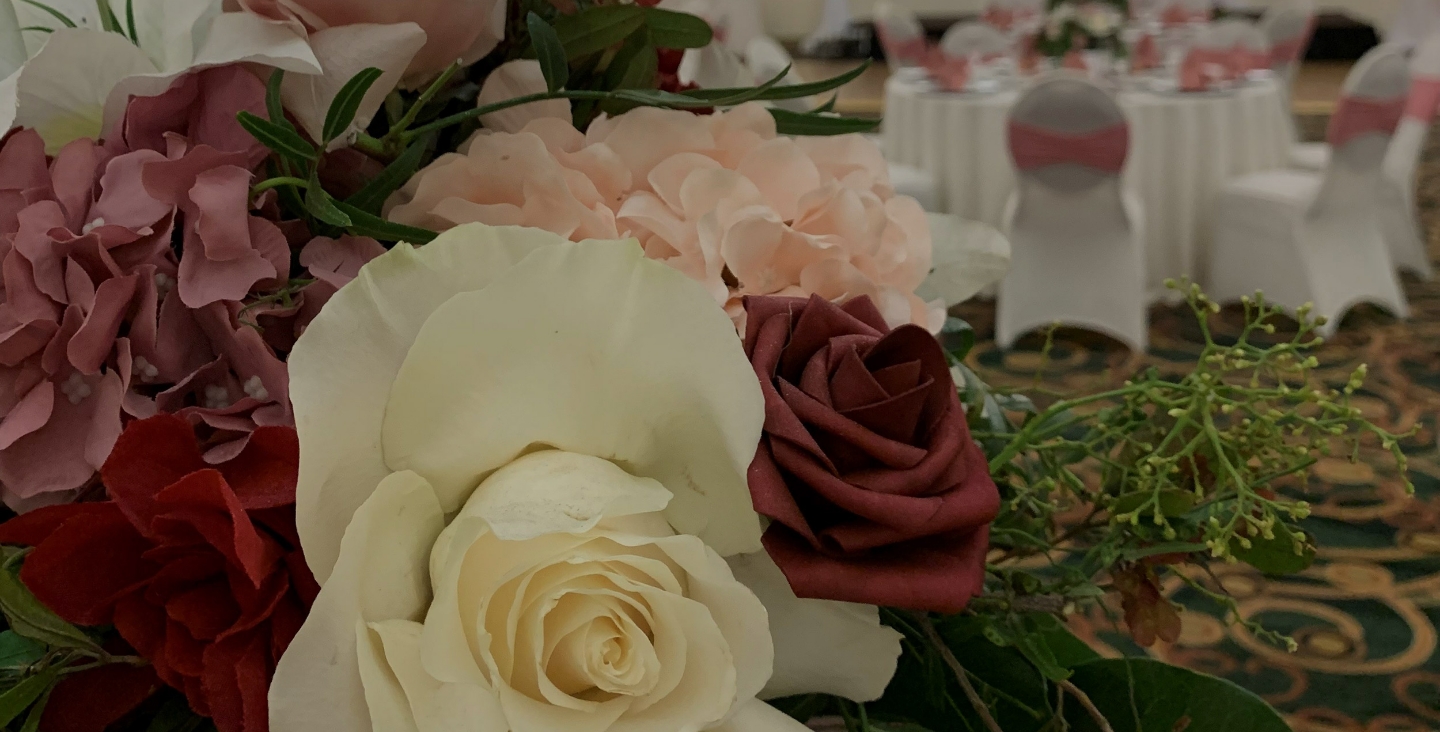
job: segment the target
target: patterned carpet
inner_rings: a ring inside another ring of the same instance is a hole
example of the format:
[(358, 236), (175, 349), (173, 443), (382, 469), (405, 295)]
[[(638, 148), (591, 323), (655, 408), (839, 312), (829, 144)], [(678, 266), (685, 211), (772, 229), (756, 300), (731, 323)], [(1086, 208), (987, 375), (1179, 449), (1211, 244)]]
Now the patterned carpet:
[[(1440, 458), (1436, 433), (1440, 404), (1440, 282), (1405, 281), (1413, 315), (1404, 323), (1371, 308), (1353, 312), (1320, 354), (1319, 377), (1341, 387), (1358, 364), (1369, 364), (1370, 381), (1357, 403), (1371, 418), (1395, 433), (1422, 426), (1405, 444), (1417, 497), (1406, 497), (1393, 465), (1375, 444), (1362, 449), (1358, 464), (1342, 456), (1321, 461), (1307, 484), (1282, 487), (1316, 506), (1306, 528), (1322, 546), (1316, 566), (1299, 576), (1273, 580), (1245, 567), (1218, 565), (1212, 569), (1240, 605), (1243, 614), (1296, 638), (1300, 649), (1292, 655), (1220, 622), (1221, 609), (1178, 582), (1168, 591), (1186, 607), (1180, 641), (1146, 650), (1136, 647), (1103, 611), (1074, 619), (1073, 628), (1105, 655), (1147, 654), (1228, 678), (1258, 693), (1282, 711), (1297, 732), (1400, 732), (1440, 730), (1440, 658), (1436, 657), (1440, 610)], [(988, 340), (977, 347), (971, 361), (991, 383), (1022, 389), (1038, 383), (1048, 389), (1075, 394), (1115, 387), (1139, 368), (1153, 365), (1166, 372), (1183, 373), (1199, 352), (1201, 340), (1188, 312), (1161, 307), (1152, 311), (1151, 353), (1137, 356), (1103, 337), (1061, 330), (1047, 363), (1039, 356), (1041, 338), (1033, 336), (1007, 355)], [(1420, 196), (1434, 261), (1440, 262), (1440, 140), (1436, 134), (1422, 164)], [(993, 326), (993, 306), (977, 302), (959, 312), (985, 337)], [(1326, 118), (1302, 119), (1306, 137), (1320, 137)], [(1220, 318), (1233, 328), (1236, 318), (1228, 312)]]

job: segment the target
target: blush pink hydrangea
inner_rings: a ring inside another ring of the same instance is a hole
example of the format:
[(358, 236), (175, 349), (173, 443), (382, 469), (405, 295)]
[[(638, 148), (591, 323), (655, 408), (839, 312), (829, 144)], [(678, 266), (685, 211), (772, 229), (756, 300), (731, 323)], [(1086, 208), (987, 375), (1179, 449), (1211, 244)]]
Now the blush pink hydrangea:
[(895, 194), (879, 147), (863, 137), (793, 138), (778, 135), (772, 115), (755, 103), (711, 115), (644, 107), (595, 122), (585, 134), (560, 119), (534, 119), (516, 133), (481, 131), (458, 153), (442, 156), (414, 176), (387, 204), (387, 216), (395, 222), (439, 230), (470, 222), (539, 227), (575, 240), (632, 236), (640, 240), (648, 256), (667, 263), (706, 285), (738, 322), (744, 317), (740, 301), (745, 295), (819, 296), (836, 301), (868, 295), (893, 327), (910, 322), (937, 332), (945, 320), (942, 303), (926, 303), (914, 294), (931, 269), (931, 237), (925, 213), (916, 200)]
[[(246, 314), (256, 294), (288, 287), (293, 246), (333, 247), (251, 210), (253, 171), (267, 154), (235, 121), (237, 111), (264, 112), (264, 84), (242, 67), (220, 67), (181, 77), (161, 96), (132, 99), (125, 117), (103, 145), (82, 137), (48, 159), (41, 136), (30, 130), (17, 131), (0, 142), (0, 271), (4, 280), (0, 305), (0, 498), (17, 511), (69, 500), (89, 485), (109, 454), (126, 421), (172, 412), (213, 431), (212, 459), (223, 461), (238, 452), (256, 426), (292, 423), (286, 367), (274, 344)], [(305, 308), (301, 294), (289, 330), (298, 330), (357, 264), (330, 253), (316, 259), (323, 274), (313, 307)], [(379, 245), (372, 242), (340, 246), (358, 257), (374, 257)]]

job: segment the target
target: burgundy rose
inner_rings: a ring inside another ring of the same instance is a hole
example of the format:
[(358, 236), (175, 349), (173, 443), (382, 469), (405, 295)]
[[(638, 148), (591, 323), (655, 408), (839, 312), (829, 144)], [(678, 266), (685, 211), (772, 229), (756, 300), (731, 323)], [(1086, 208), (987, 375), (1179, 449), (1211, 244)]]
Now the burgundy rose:
[(267, 691), (276, 663), (302, 624), (318, 589), (299, 551), (293, 508), (298, 467), (298, 439), (290, 427), (258, 427), (235, 456), (217, 466), (208, 465), (190, 424), (179, 416), (162, 415), (132, 423), (120, 437), (100, 473), (111, 500), (41, 508), (0, 525), (0, 543), (34, 546), (19, 575), (40, 601), (67, 621), (84, 626), (113, 625), (119, 636), (149, 662), (159, 679), (184, 692), (195, 712), (213, 718), (220, 732), (263, 732), (268, 729)]
[(748, 474), (755, 510), (772, 519), (763, 543), (799, 596), (944, 612), (958, 612), (982, 587), (989, 523), (998, 513), (999, 497), (982, 451), (971, 438), (946, 358), (935, 337), (919, 326), (905, 325), (891, 331), (869, 297), (854, 298), (840, 307), (816, 295), (809, 298), (746, 297), (746, 351), (762, 383), (767, 411), (761, 444)]

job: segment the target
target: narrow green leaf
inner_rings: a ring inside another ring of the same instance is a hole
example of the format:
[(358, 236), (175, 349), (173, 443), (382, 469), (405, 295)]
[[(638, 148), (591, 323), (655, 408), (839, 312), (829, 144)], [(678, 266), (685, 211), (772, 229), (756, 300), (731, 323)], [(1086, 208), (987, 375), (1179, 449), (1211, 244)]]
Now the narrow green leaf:
[(134, 43), (139, 44), (137, 28), (135, 20), (134, 7), (134, 0), (126, 0), (126, 24), (129, 36)]
[[(773, 85), (756, 99), (767, 101), (800, 98), (812, 96), (837, 89), (861, 76), (870, 67), (868, 61), (846, 73), (821, 81), (790, 85)], [(689, 90), (683, 93), (688, 96), (711, 101), (737, 95), (749, 90), (738, 88), (717, 88)]]
[(47, 647), (42, 643), (20, 635), (11, 630), (0, 632), (0, 669), (23, 668), (39, 660), (46, 653)]
[(294, 129), (284, 115), (282, 93), (285, 70), (276, 68), (272, 73), (267, 81), (266, 96), (266, 107), (269, 121), (275, 125)]
[(49, 33), (53, 33), (55, 29), (41, 26), (27, 26), (20, 29), (22, 31), (36, 32)]
[(324, 190), (318, 179), (318, 169), (312, 170), (304, 199), (306, 211), (322, 222), (339, 227), (350, 227), (352, 222), (351, 218), (336, 205), (336, 201)]
[(355, 75), (343, 85), (329, 107), (323, 127), (324, 145), (338, 138), (347, 131), (353, 121), (358, 110), (370, 88), (384, 74), (379, 68), (368, 67)]
[(259, 141), (272, 150), (300, 164), (312, 163), (318, 159), (316, 149), (293, 129), (270, 122), (247, 111), (242, 111), (237, 114), (237, 120), (242, 127)]
[(52, 685), (44, 691), (40, 697), (31, 707), (20, 729), (20, 732), (37, 732), (52, 691), (55, 687)]
[(953, 317), (948, 317), (941, 331), (939, 338), (943, 347), (956, 361), (963, 361), (972, 349), (976, 341), (976, 335), (972, 326), (967, 322), (961, 319)]
[(23, 584), (14, 572), (7, 569), (0, 569), (0, 608), (15, 633), (38, 642), (61, 648), (82, 649), (100, 654), (101, 649), (96, 642), (78, 628), (64, 620), (42, 604)]
[(371, 213), (377, 213), (391, 194), (407, 182), (421, 165), (427, 146), (427, 141), (423, 139), (413, 143), (377, 176), (369, 181), (363, 188), (345, 200), (346, 203), (358, 209)]
[(569, 65), (565, 50), (554, 28), (543, 20), (538, 14), (531, 12), (526, 19), (529, 35), (549, 91), (554, 92), (564, 88), (569, 80)]
[(64, 14), (58, 10), (37, 0), (21, 0), (51, 15), (61, 22), (65, 27), (72, 28), (77, 27), (76, 23), (70, 19)]
[(123, 30), (110, 5), (109, 0), (95, 0), (97, 10), (104, 31), (118, 33), (123, 35)]
[(0, 695), (0, 727), (6, 726), (27, 709), (39, 698), (49, 690), (58, 677), (58, 673), (52, 668), (43, 672), (26, 678), (4, 693)]
[(645, 23), (645, 9), (634, 4), (594, 6), (576, 13), (557, 18), (554, 27), (569, 59), (574, 59), (601, 51), (623, 41)]
[(880, 126), (880, 120), (863, 119), (859, 118), (797, 113), (771, 108), (770, 112), (777, 122), (777, 132), (784, 135), (815, 136), (837, 135), (872, 132)]
[(335, 205), (353, 221), (348, 230), (353, 234), (371, 237), (380, 240), (398, 242), (402, 241), (414, 244), (423, 244), (428, 243), (437, 237), (438, 233), (424, 229), (390, 222), (343, 202), (336, 202)]
[(825, 103), (813, 110), (816, 113), (828, 113), (833, 111), (838, 100), (838, 93), (831, 96)]
[(707, 21), (692, 14), (651, 7), (646, 9), (645, 24), (648, 28), (651, 41), (657, 47), (674, 49), (699, 48), (709, 45), (713, 39), (713, 30)]

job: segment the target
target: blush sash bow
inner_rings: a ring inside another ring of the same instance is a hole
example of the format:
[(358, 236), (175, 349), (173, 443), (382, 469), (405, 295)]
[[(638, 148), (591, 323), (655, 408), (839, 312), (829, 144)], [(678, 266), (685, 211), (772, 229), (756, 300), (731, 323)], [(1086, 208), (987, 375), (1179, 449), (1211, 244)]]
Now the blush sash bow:
[(1393, 134), (1407, 108), (1407, 97), (1402, 96), (1392, 99), (1372, 99), (1357, 97), (1342, 97), (1338, 104), (1327, 133), (1327, 140), (1332, 147), (1338, 148), (1363, 135), (1377, 133), (1388, 135)]
[(1433, 120), (1440, 109), (1440, 77), (1428, 77), (1418, 76), (1413, 79), (1410, 89), (1404, 116), (1427, 123)]
[(1073, 134), (1044, 129), (1013, 120), (1009, 126), (1009, 144), (1017, 169), (1027, 171), (1062, 164), (1076, 164), (1104, 172), (1118, 174), (1123, 170), (1129, 147), (1129, 126), (1124, 123), (1086, 133)]

